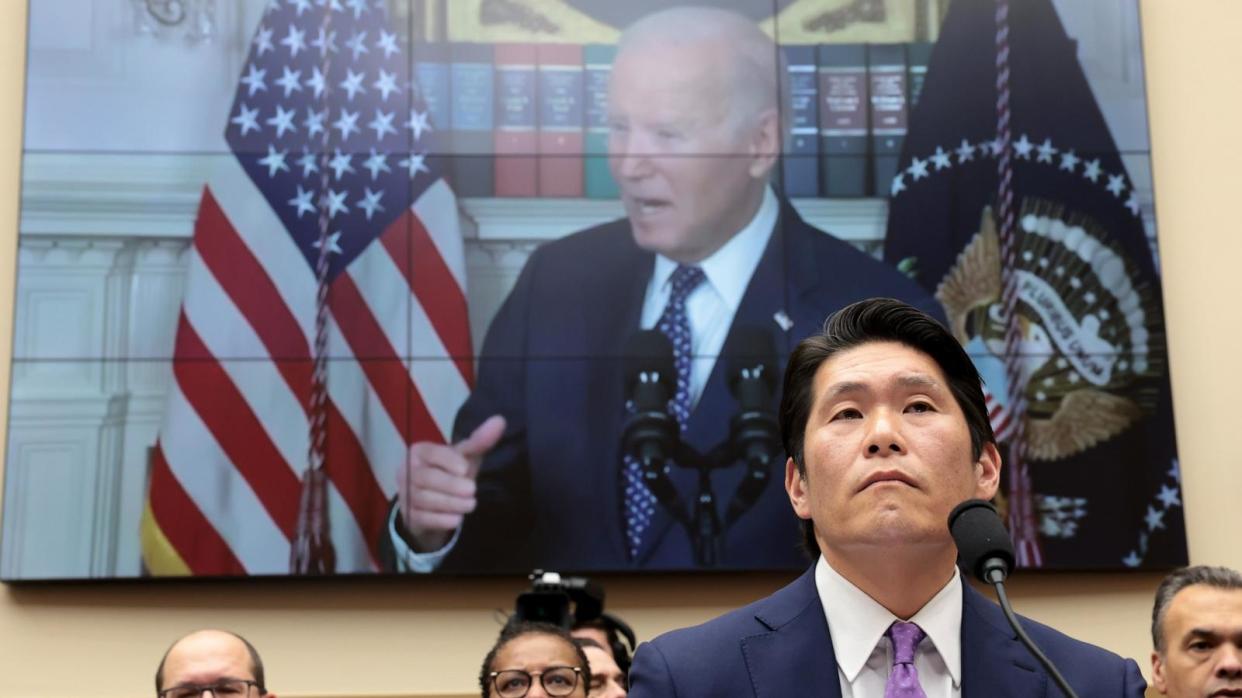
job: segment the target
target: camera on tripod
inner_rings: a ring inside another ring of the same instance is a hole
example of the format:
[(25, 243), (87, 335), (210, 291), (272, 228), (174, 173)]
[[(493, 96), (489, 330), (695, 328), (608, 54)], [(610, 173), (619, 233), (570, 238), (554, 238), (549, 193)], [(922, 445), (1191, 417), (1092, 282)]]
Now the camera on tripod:
[(628, 672), (630, 658), (636, 646), (636, 638), (632, 629), (622, 620), (604, 611), (605, 593), (601, 585), (586, 578), (564, 576), (552, 571), (535, 570), (530, 574), (531, 589), (518, 595), (512, 622), (536, 622), (553, 624), (571, 630), (593, 627), (601, 629), (608, 638), (609, 650), (622, 671)]

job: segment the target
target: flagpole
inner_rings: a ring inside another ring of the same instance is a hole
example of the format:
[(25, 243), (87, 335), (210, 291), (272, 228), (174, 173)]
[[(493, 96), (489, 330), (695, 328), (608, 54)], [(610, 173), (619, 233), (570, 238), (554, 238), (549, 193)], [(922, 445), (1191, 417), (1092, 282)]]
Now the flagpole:
[(1026, 567), (1042, 567), (1042, 555), (1037, 536), (1030, 471), (1025, 452), (1027, 410), (1023, 370), (1022, 335), (1017, 312), (1018, 298), (1017, 262), (1018, 234), (1015, 225), (1013, 185), (1013, 168), (1011, 158), (1009, 39), (1009, 0), (998, 0), (996, 10), (996, 54), (997, 130), (996, 147), (998, 183), (997, 201), (1002, 283), (1002, 309), (1005, 326), (1005, 369), (1008, 386), (1008, 399), (1014, 427), (1008, 454), (1009, 510), (1008, 515), (1010, 532), (1015, 542), (1017, 564)]
[[(328, 479), (326, 468), (326, 455), (328, 397), (327, 382), (327, 344), (330, 237), (330, 212), (326, 193), (330, 187), (328, 155), (330, 131), (323, 128), (318, 209), (318, 254), (316, 258), (316, 312), (309, 430), (308, 467), (303, 477), (296, 532), (291, 551), (290, 570), (293, 575), (330, 574), (335, 572), (335, 552), (331, 537), (329, 514), (326, 502)], [(321, 51), (321, 75), (330, 76), (331, 52), (325, 45)], [(331, 24), (331, 6), (324, 6), (322, 28), (327, 37)], [(324, 89), (325, 113), (329, 91)]]

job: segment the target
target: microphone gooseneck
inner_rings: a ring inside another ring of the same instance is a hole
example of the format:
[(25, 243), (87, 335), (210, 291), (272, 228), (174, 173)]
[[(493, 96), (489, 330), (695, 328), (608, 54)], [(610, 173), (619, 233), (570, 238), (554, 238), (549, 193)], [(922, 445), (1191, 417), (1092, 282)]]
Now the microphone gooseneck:
[(972, 499), (961, 503), (951, 512), (948, 521), (949, 530), (958, 548), (958, 563), (963, 571), (995, 588), (998, 601), (1007, 620), (1019, 639), (1031, 654), (1044, 668), (1067, 698), (1079, 698), (1059, 671), (1022, 627), (1008, 599), (1004, 583), (1014, 565), (1013, 544), (995, 508), (984, 500)]

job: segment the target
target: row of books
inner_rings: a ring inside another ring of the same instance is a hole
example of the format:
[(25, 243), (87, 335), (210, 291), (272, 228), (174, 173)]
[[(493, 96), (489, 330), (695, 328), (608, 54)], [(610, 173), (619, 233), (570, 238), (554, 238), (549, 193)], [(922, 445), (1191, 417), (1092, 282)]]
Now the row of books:
[[(565, 197), (616, 198), (619, 191), (608, 170), (608, 78), (617, 47), (603, 44), (488, 44), (454, 42), (417, 44), (412, 55), (416, 79), (433, 124), (448, 133), (436, 158), (460, 195), (480, 197)], [(911, 106), (918, 100), (930, 52), (930, 43), (902, 44), (837, 44), (784, 46), (790, 87), (786, 105), (792, 118), (780, 174), (786, 195), (799, 197), (839, 197), (886, 196), (896, 168)]]

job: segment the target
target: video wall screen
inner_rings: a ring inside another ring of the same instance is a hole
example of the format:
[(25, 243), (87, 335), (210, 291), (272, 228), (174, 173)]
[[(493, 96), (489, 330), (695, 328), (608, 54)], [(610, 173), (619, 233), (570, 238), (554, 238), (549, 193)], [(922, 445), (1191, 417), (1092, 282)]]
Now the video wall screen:
[(941, 318), (976, 360), (1005, 462), (998, 502), (1028, 568), (1163, 569), (1187, 561), (1164, 329), (1137, 1), (1085, 5), (1064, 0), (1014, 1), (999, 33), (995, 2), (982, 0), (713, 0), (690, 7), (652, 0), (234, 0), (174, 3), (46, 0), (31, 4), (17, 286), (0, 563), (3, 580), (326, 574), (458, 574), (803, 569), (810, 561), (783, 486), (786, 459), (774, 418), (786, 356), (834, 310), (868, 296), (898, 297)]

